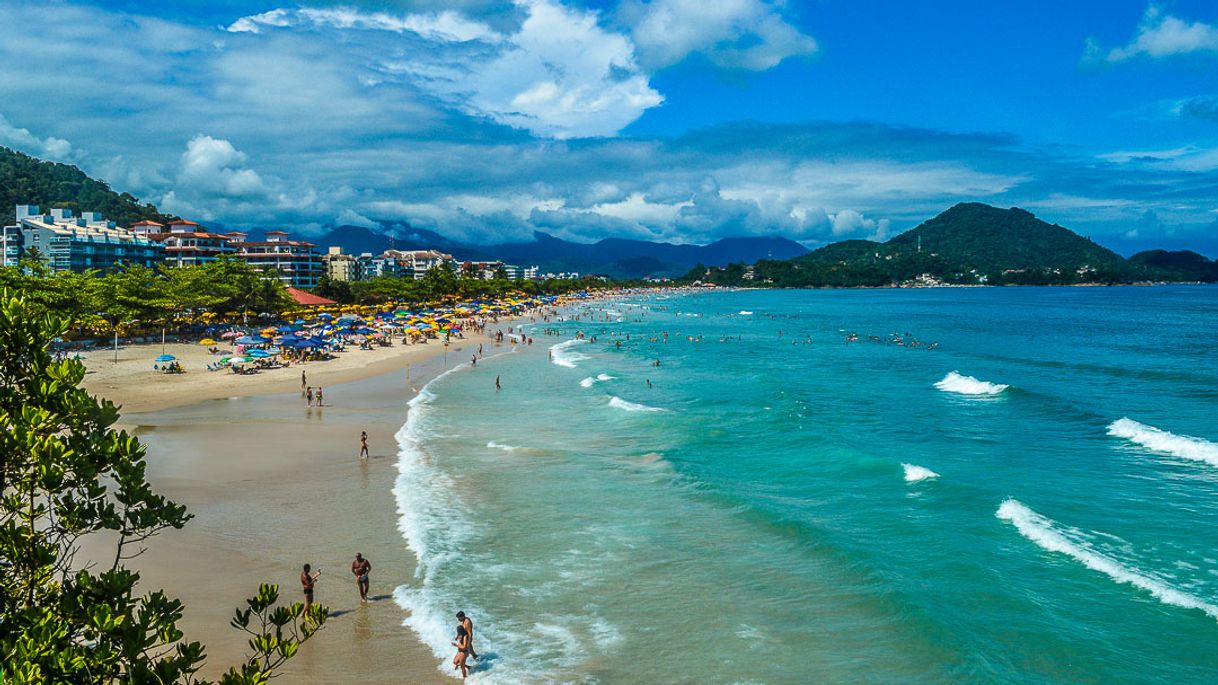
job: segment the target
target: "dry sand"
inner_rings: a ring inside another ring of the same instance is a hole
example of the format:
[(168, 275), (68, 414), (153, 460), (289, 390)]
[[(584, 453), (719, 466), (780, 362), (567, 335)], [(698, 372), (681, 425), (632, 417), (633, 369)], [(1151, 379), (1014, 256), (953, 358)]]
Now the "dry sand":
[[(80, 354), (88, 370), (84, 382), (85, 388), (122, 406), (125, 414), (193, 403), (201, 400), (286, 392), (299, 389), (301, 369), (307, 371), (309, 385), (325, 387), (376, 375), (444, 353), (443, 341), (407, 345), (395, 338), (393, 346), (361, 350), (352, 345), (332, 360), (295, 364), (286, 368), (264, 370), (252, 375), (237, 375), (228, 370), (207, 371), (206, 366), (227, 355), (210, 355), (205, 346), (173, 343), (165, 345), (132, 345), (119, 348), (116, 363), (113, 349), (98, 349)], [(176, 357), (187, 373), (167, 374), (153, 371), (154, 360), (163, 352)], [(450, 355), (467, 341), (454, 340), (448, 349)]]
[[(288, 683), (451, 683), (437, 668), (437, 659), (402, 624), (405, 612), (390, 598), (396, 586), (414, 583), (415, 561), (399, 533), (393, 489), (399, 448), (394, 437), (405, 421), (408, 400), (446, 365), (465, 363), (480, 342), (492, 351), (492, 341), (475, 335), (450, 344), (446, 360), (442, 343), (349, 351), (334, 361), (304, 364), (311, 384), (325, 386), (325, 407), (308, 409), (300, 395), (300, 365), (247, 377), (202, 370), (211, 357), (199, 346), (171, 345), (167, 348), (189, 369), (186, 375), (152, 374), (150, 361), (161, 352), (159, 345), (120, 349), (118, 365), (106, 350), (88, 354), (86, 387), (125, 406), (122, 421), (148, 445), (149, 478), (155, 490), (186, 506), (195, 517), (183, 530), (161, 533), (130, 565), (140, 571), (145, 592), (162, 587), (187, 605), (182, 626), (188, 638), (207, 644), (208, 664), (202, 675), (211, 678), (240, 660), (246, 649), (244, 634), (228, 626), (233, 610), (263, 582), (278, 583), (284, 600), (301, 601), (298, 577), (302, 562), (321, 570), (316, 600), (331, 607), (330, 622), (282, 671)], [(373, 563), (370, 603), (361, 605), (349, 566), (357, 550)], [(371, 458), (358, 460), (359, 431), (368, 430)]]

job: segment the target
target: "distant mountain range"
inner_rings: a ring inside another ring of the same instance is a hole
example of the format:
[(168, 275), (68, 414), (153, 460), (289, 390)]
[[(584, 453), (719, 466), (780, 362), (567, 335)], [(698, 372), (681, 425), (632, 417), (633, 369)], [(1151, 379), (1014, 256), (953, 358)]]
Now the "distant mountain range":
[(961, 203), (885, 243), (857, 240), (835, 243), (788, 260), (761, 260), (751, 266), (740, 264), (689, 273), (687, 279), (738, 285), (749, 284), (797, 287), (838, 287), (883, 286), (913, 282), (963, 284), (1038, 284), (1123, 283), (1139, 281), (1193, 281), (1218, 282), (1218, 263), (1192, 252), (1145, 251), (1127, 259), (1066, 228), (1040, 220), (1026, 210), (1015, 208), (1003, 209), (980, 203)]
[(396, 233), (396, 237), (359, 226), (338, 226), (314, 241), (325, 248), (336, 244), (351, 253), (379, 253), (392, 247), (402, 250), (435, 249), (444, 251), (463, 261), (501, 260), (522, 266), (538, 266), (542, 272), (578, 272), (582, 274), (603, 274), (618, 278), (638, 278), (650, 276), (676, 276), (684, 273), (697, 264), (715, 266), (766, 259), (787, 259), (809, 253), (806, 247), (780, 236), (725, 238), (707, 245), (689, 245), (611, 238), (592, 243), (571, 242), (537, 231), (529, 242), (486, 245), (468, 244), (450, 240), (436, 233), (402, 224), (388, 224), (383, 227)]

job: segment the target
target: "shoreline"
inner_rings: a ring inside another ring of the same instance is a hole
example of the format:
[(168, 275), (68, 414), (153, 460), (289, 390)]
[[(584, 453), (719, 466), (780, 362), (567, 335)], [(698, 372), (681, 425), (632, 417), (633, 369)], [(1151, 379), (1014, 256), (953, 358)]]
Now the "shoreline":
[[(481, 344), (489, 357), (510, 344), (496, 347), (491, 335), (474, 334), (450, 343), (446, 365), (444, 344), (395, 345), (370, 352), (354, 350), (335, 360), (304, 364), (310, 384), (319, 381), (326, 387), (326, 406), (306, 408), (299, 396), (298, 365), (251, 377), (195, 371), (183, 376), (160, 376), (146, 370), (143, 357), (160, 352), (160, 345), (120, 348), (119, 366), (136, 369), (135, 375), (89, 374), (84, 386), (124, 407), (120, 423), (148, 446), (148, 478), (155, 491), (186, 507), (195, 517), (181, 530), (162, 531), (128, 567), (140, 572), (143, 592), (162, 589), (186, 605), (180, 626), (188, 639), (205, 643), (208, 657), (200, 676), (214, 678), (243, 659), (246, 635), (228, 625), (233, 611), (264, 582), (279, 584), (281, 602), (301, 601), (298, 577), (301, 562), (324, 571), (318, 582), (317, 601), (330, 607), (330, 621), (279, 673), (294, 683), (443, 683), (452, 681), (438, 670), (435, 656), (404, 623), (406, 613), (391, 597), (398, 586), (415, 584), (415, 558), (399, 531), (395, 491), (399, 448), (395, 436), (405, 422), (409, 402), (423, 386), (446, 369), (468, 362), (467, 355)], [(348, 568), (356, 550), (373, 562), (370, 603), (361, 604)], [(529, 315), (488, 323), (487, 332), (516, 326)], [(367, 430), (371, 457), (358, 460), (359, 431)], [(106, 364), (107, 349), (81, 356), (90, 364)], [(153, 377), (165, 391), (138, 382), (143, 374)]]

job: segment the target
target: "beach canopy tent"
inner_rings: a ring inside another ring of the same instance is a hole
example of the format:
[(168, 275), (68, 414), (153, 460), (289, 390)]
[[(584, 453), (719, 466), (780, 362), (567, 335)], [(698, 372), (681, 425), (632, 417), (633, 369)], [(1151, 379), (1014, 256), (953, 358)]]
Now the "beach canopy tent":
[(287, 293), (297, 305), (304, 306), (328, 306), (337, 304), (336, 301), (306, 292), (292, 287), (286, 287)]

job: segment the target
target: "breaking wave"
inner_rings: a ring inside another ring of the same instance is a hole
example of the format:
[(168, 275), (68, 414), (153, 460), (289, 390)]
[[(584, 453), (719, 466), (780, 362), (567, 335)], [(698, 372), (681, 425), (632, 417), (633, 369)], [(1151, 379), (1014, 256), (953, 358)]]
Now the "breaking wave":
[(630, 402), (615, 396), (610, 396), (609, 406), (617, 408), (625, 411), (634, 412), (666, 412), (666, 409)]
[(1112, 436), (1122, 438), (1155, 452), (1191, 460), (1205, 462), (1213, 466), (1218, 466), (1218, 445), (1200, 438), (1179, 435), (1146, 425), (1125, 417), (1115, 421), (1107, 427), (1108, 434)]
[(951, 371), (944, 378), (934, 384), (936, 388), (942, 391), (966, 395), (980, 396), (997, 395), (1008, 389), (1010, 385), (1004, 384), (998, 384), (980, 380), (971, 376), (962, 375), (956, 371)]
[(1162, 603), (1179, 607), (1199, 610), (1218, 620), (1218, 607), (1186, 592), (1173, 587), (1149, 572), (1126, 566), (1077, 538), (1083, 534), (1075, 529), (1061, 527), (1053, 521), (1035, 512), (1016, 500), (1007, 498), (995, 513), (998, 518), (1009, 522), (1026, 538), (1045, 550), (1065, 555), (1079, 562), (1089, 569), (1102, 573), (1117, 583), (1131, 585), (1149, 593)]
[(905, 463), (902, 464), (904, 472), (904, 480), (907, 482), (916, 482), (924, 480), (939, 478), (940, 474), (921, 466)]

